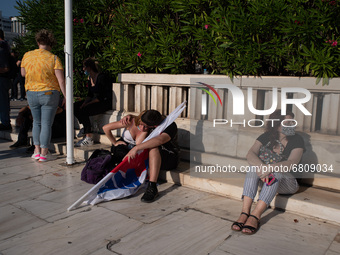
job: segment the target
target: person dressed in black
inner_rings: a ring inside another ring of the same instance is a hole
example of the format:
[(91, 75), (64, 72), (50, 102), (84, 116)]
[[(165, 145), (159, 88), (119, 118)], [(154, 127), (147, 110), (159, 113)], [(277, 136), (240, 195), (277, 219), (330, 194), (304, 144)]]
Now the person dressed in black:
[[(158, 196), (157, 181), (160, 169), (167, 170), (175, 169), (178, 165), (179, 161), (179, 147), (177, 143), (177, 136), (178, 130), (177, 126), (175, 122), (173, 122), (158, 136), (151, 139), (143, 143), (137, 145), (130, 150), (126, 156), (129, 160), (134, 158), (139, 150), (149, 149), (149, 182), (146, 190), (144, 194), (140, 201), (149, 203), (154, 201)], [(154, 110), (148, 110), (141, 116), (141, 120), (139, 123), (138, 128), (143, 131), (146, 130), (150, 130), (156, 127), (161, 124), (165, 117), (161, 115), (158, 111)]]
[(10, 146), (8, 146), (12, 149), (20, 148), (29, 146), (30, 144), (28, 140), (28, 133), (31, 128), (32, 128), (33, 118), (29, 106), (24, 106), (26, 107), (21, 108), (16, 119), (16, 126), (19, 126), (19, 130), (18, 139), (15, 143)]
[(10, 48), (8, 44), (4, 38), (4, 32), (0, 28), (0, 122), (1, 120), (0, 126), (0, 130), (6, 130), (10, 131), (12, 128), (10, 122), (10, 112), (9, 91), (11, 85), (10, 82), (11, 63), (10, 65)]
[[(30, 146), (28, 139), (28, 132), (32, 127), (33, 121), (33, 117), (29, 106), (24, 106), (26, 107), (21, 108), (18, 115), (16, 122), (17, 126), (19, 126), (19, 130), (18, 139), (15, 143), (8, 147), (14, 149)], [(61, 106), (62, 100), (59, 105), (52, 125), (52, 129), (51, 138), (53, 139), (66, 137), (66, 113), (65, 109)], [(30, 149), (29, 147), (28, 152), (34, 152), (34, 144)]]
[(109, 110), (112, 109), (112, 84), (110, 79), (106, 74), (100, 73), (95, 62), (92, 58), (86, 58), (83, 63), (83, 68), (85, 75), (88, 75), (89, 77), (87, 85), (88, 87), (88, 94), (85, 100), (79, 101), (74, 104), (74, 113), (79, 122), (83, 125), (85, 138), (80, 141), (76, 144), (76, 147), (80, 147), (84, 146), (93, 145), (92, 132), (91, 127), (90, 116), (97, 115)]
[(16, 69), (15, 72), (15, 76), (12, 83), (11, 98), (12, 101), (14, 101), (18, 99), (18, 82), (20, 85), (20, 101), (26, 100), (25, 98), (26, 94), (25, 89), (25, 79), (21, 74), (20, 68), (21, 62), (20, 58), (19, 60), (18, 58), (18, 54), (14, 51), (13, 50), (11, 54), (15, 61), (16, 65), (15, 64)]

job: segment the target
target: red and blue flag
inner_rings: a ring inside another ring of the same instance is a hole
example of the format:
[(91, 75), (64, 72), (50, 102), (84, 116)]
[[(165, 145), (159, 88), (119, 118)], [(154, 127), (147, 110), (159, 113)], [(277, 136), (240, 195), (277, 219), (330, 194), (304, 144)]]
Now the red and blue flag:
[[(131, 159), (129, 163), (127, 158), (125, 159), (107, 175), (72, 205), (67, 209), (69, 211), (77, 207), (84, 202), (88, 204), (94, 205), (100, 202), (105, 201), (122, 198), (135, 194), (144, 183), (146, 179), (149, 166), (148, 155), (150, 150), (146, 149), (137, 153), (135, 158)], [(166, 117), (160, 125), (156, 127), (153, 131), (143, 142), (145, 142), (159, 135), (181, 114), (185, 107), (186, 102), (185, 101)]]
[(136, 157), (128, 163), (128, 158), (124, 159), (120, 164), (111, 171), (105, 179), (107, 180), (99, 189), (96, 195), (90, 198), (86, 203), (93, 205), (103, 201), (109, 201), (114, 199), (118, 199), (123, 198), (135, 194), (142, 186), (147, 177), (147, 173), (149, 166), (148, 154), (149, 150), (145, 149), (136, 155)]

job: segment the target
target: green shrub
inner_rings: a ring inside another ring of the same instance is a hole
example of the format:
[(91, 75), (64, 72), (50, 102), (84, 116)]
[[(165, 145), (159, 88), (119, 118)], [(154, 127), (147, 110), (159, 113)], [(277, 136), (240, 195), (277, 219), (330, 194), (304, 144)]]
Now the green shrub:
[[(323, 84), (327, 84), (329, 78), (339, 76), (340, 70), (339, 30), (340, 16), (340, 1), (330, 0), (264, 0), (260, 1), (248, 0), (138, 0), (86, 0), (82, 1), (73, 1), (74, 31), (74, 72), (76, 94), (82, 95), (82, 86), (85, 78), (82, 72), (82, 60), (90, 56), (98, 59), (103, 69), (114, 77), (123, 72), (144, 73), (168, 73), (175, 74), (195, 72), (194, 65), (197, 60), (212, 74), (269, 76), (269, 75), (302, 76), (313, 76), (323, 80)], [(34, 33), (42, 28), (50, 28), (58, 38), (59, 45), (53, 50), (62, 58), (64, 39), (64, 0), (26, 0), (17, 4), (24, 23), (31, 32), (21, 39), (19, 50), (29, 50), (35, 47)]]

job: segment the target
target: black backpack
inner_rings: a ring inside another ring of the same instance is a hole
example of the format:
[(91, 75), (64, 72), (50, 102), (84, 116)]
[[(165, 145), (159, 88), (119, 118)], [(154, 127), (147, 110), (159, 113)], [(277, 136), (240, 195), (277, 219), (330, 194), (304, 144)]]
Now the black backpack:
[(100, 149), (96, 149), (91, 155), (82, 171), (81, 176), (81, 180), (91, 184), (96, 184), (110, 172), (122, 161), (125, 156), (130, 150), (127, 145), (123, 145), (113, 146), (112, 144), (111, 151)]
[(109, 173), (116, 165), (116, 163), (112, 156), (111, 152), (107, 150), (100, 149), (96, 149), (91, 155), (82, 171), (81, 176), (81, 180), (91, 184), (95, 184), (97, 183)]
[(123, 145), (121, 144), (117, 146), (112, 145), (111, 148), (111, 152), (113, 156), (115, 161), (119, 163), (121, 162), (126, 155), (130, 150), (129, 146), (127, 145)]

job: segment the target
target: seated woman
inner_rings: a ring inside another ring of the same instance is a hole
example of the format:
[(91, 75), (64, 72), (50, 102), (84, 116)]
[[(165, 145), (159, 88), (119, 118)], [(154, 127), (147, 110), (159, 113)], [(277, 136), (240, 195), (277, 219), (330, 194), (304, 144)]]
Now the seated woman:
[[(148, 134), (148, 129), (141, 125), (140, 124), (142, 114), (144, 114), (144, 110), (139, 116), (135, 116), (129, 115), (130, 122), (117, 121), (107, 124), (103, 126), (103, 130), (105, 134), (108, 138), (112, 144), (111, 151), (115, 154), (119, 154), (118, 157), (120, 157), (119, 161), (121, 161), (125, 154), (137, 144), (139, 144), (145, 139)], [(121, 129), (124, 128), (124, 129), (119, 140), (118, 141), (112, 133), (113, 130)], [(125, 145), (123, 147), (118, 145)], [(121, 154), (124, 153), (124, 155)]]
[[(293, 194), (298, 191), (299, 186), (296, 180), (290, 172), (274, 172), (272, 173), (262, 166), (270, 164), (274, 167), (278, 165), (282, 169), (291, 169), (292, 165), (300, 163), (304, 150), (304, 142), (302, 137), (295, 133), (295, 121), (293, 121), (294, 115), (292, 112), (287, 112), (286, 116), (282, 116), (280, 110), (277, 110), (270, 115), (269, 119), (276, 119), (276, 121), (267, 123), (266, 132), (258, 137), (254, 144), (250, 149), (247, 155), (247, 160), (251, 167), (251, 171), (247, 172), (244, 184), (243, 195), (243, 204), (241, 213), (237, 221), (232, 224), (231, 229), (235, 231), (241, 231), (245, 234), (251, 235), (256, 233), (260, 224), (260, 219), (262, 214), (277, 194)], [(251, 213), (251, 207), (254, 199), (257, 192), (259, 181), (263, 182), (262, 188), (255, 208)]]
[[(141, 198), (141, 201), (149, 203), (154, 201), (158, 196), (157, 182), (160, 169), (167, 170), (175, 169), (179, 162), (179, 147), (177, 143), (178, 131), (177, 126), (175, 122), (173, 122), (159, 135), (151, 139), (146, 142), (139, 144), (132, 148), (126, 156), (129, 160), (134, 158), (139, 150), (149, 149), (149, 182), (146, 190), (144, 194)], [(147, 110), (141, 117), (138, 127), (144, 129), (152, 129), (156, 127), (161, 124), (165, 117), (160, 114), (157, 110)]]
[(84, 132), (85, 138), (80, 141), (76, 144), (76, 147), (86, 146), (93, 145), (92, 132), (91, 127), (90, 116), (97, 115), (105, 112), (112, 109), (112, 84), (108, 76), (102, 73), (100, 73), (95, 62), (92, 58), (86, 58), (83, 63), (83, 68), (85, 75), (89, 75), (88, 84), (88, 94), (86, 99), (78, 102), (74, 103), (74, 114), (78, 120), (84, 127)]

